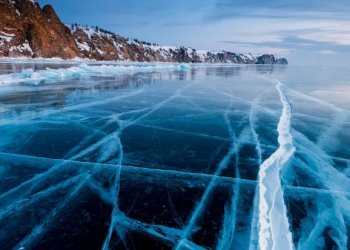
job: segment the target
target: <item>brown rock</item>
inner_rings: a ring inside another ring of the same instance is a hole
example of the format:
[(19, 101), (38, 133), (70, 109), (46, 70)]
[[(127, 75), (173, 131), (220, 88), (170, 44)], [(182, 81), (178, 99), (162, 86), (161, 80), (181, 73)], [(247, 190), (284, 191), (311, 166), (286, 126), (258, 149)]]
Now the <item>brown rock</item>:
[(23, 56), (42, 57), (46, 58), (57, 57), (65, 59), (69, 59), (80, 56), (78, 48), (68, 28), (62, 24), (52, 7), (48, 5), (41, 9), (39, 5), (30, 0), (0, 0), (0, 56)]

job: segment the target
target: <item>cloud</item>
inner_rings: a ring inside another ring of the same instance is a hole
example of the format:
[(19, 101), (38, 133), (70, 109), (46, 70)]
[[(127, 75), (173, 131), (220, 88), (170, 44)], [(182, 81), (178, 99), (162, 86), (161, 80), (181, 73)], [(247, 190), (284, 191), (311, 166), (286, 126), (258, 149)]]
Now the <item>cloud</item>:
[[(350, 23), (350, 21), (346, 22), (334, 22), (333, 20), (332, 24), (334, 27), (325, 26), (322, 28), (315, 30), (310, 31), (312, 32), (298, 34), (298, 37), (303, 39), (316, 41), (321, 42), (333, 43), (339, 45), (350, 45), (350, 34), (347, 27), (349, 27)], [(331, 21), (328, 23), (331, 24)]]
[(231, 45), (229, 46), (231, 50), (236, 52), (237, 53), (243, 53), (243, 54), (247, 53), (251, 53), (257, 55), (268, 53), (274, 54), (280, 56), (287, 55), (293, 51), (295, 50), (292, 48), (281, 48), (275, 47), (263, 46), (258, 44), (238, 43), (237, 43), (233, 41), (222, 41), (222, 43)]
[(350, 11), (350, 6), (348, 0), (327, 1), (329, 0), (286, 0), (282, 1), (268, 0), (261, 1), (251, 0), (220, 0), (215, 4), (215, 8), (206, 16), (204, 22), (215, 23), (225, 26), (231, 25), (232, 29), (228, 31), (232, 34), (229, 40), (234, 40), (238, 42), (251, 43), (284, 43), (287, 37), (292, 37), (305, 40), (311, 42), (319, 42), (330, 43), (336, 45), (350, 45), (350, 33), (347, 31), (350, 26), (350, 17), (348, 14)]
[(286, 39), (291, 37), (302, 40), (306, 43), (318, 42), (331, 43), (335, 45), (350, 45), (350, 34), (348, 31), (348, 27), (350, 27), (350, 20), (322, 19), (281, 18), (260, 18), (236, 17), (238, 18), (224, 20), (211, 24), (212, 27), (216, 27), (216, 29), (224, 29), (226, 40), (235, 41), (241, 43), (282, 43), (286, 41)]
[(322, 50), (318, 51), (319, 54), (326, 55), (330, 55), (335, 54), (338, 52), (331, 50)]
[[(271, 16), (277, 15), (282, 16), (289, 16), (290, 13), (295, 14), (307, 15), (311, 15), (315, 14), (319, 16), (321, 12), (325, 14), (330, 13), (345, 14), (343, 15), (347, 16), (350, 9), (349, 0), (338, 0), (334, 1), (324, 0), (282, 0), (284, 1), (268, 0), (261, 1), (253, 0), (218, 0), (215, 5), (215, 13), (220, 15), (221, 14), (238, 14), (241, 16), (245, 15), (250, 16), (259, 15), (257, 16), (265, 15), (266, 17)], [(222, 15), (225, 17), (226, 15)]]

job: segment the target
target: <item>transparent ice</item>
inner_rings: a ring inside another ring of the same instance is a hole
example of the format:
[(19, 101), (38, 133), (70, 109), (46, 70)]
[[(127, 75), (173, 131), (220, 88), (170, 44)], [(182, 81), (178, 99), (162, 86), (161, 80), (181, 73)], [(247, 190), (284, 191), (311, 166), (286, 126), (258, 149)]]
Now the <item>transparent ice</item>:
[(104, 64), (38, 63), (0, 63), (0, 249), (217, 249), (221, 250), (242, 249), (299, 249), (350, 249), (350, 78), (345, 67), (332, 68), (285, 66), (154, 64)]

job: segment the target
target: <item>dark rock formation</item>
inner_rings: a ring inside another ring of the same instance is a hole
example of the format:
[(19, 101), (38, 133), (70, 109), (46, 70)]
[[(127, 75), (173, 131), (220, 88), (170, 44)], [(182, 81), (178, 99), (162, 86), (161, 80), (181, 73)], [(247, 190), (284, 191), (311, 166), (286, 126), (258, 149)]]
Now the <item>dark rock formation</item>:
[(275, 55), (271, 55), (265, 54), (264, 55), (257, 57), (257, 62), (255, 63), (260, 64), (274, 64), (276, 61), (275, 57), (273, 56)]
[(208, 52), (205, 56), (205, 61), (203, 62), (210, 63), (226, 63), (245, 64), (252, 64), (256, 63), (256, 59), (250, 54), (245, 55), (243, 54), (238, 54), (230, 52), (222, 51), (224, 52), (214, 52), (216, 53)]
[(276, 59), (275, 63), (278, 64), (283, 64), (287, 65), (288, 63), (287, 59), (285, 58), (279, 58), (277, 59)]
[(97, 60), (122, 60), (146, 62), (214, 63), (256, 64), (287, 64), (287, 59), (277, 59), (272, 55), (265, 55), (255, 58), (250, 54), (244, 55), (225, 51), (217, 52), (198, 51), (192, 48), (184, 47), (177, 47), (161, 46), (137, 40), (130, 40), (105, 30), (95, 27), (96, 28), (83, 27), (75, 24), (68, 27), (62, 24), (59, 18), (52, 7), (48, 5), (41, 9), (38, 3), (33, 0), (0, 0), (0, 57), (38, 57), (49, 58), (56, 57), (67, 59), (78, 57)]
[(287, 59), (283, 58), (276, 59), (274, 55), (271, 55), (265, 54), (256, 58), (257, 59), (256, 64), (288, 64), (288, 63)]

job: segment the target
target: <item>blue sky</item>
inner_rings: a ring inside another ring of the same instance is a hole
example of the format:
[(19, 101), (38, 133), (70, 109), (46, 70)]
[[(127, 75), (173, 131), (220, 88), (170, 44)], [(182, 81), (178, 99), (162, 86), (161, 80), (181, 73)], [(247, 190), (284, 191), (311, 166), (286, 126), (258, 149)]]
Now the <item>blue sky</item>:
[(128, 37), (166, 45), (181, 45), (190, 46), (198, 49), (219, 50), (228, 50), (240, 53), (252, 52), (254, 54), (271, 53), (288, 58), (291, 64), (345, 64), (350, 56), (350, 0), (178, 0), (174, 1), (158, 0), (90, 0), (86, 1), (70, 0), (38, 0), (42, 6), (49, 3), (53, 5), (64, 23), (76, 22), (81, 24), (96, 25)]

